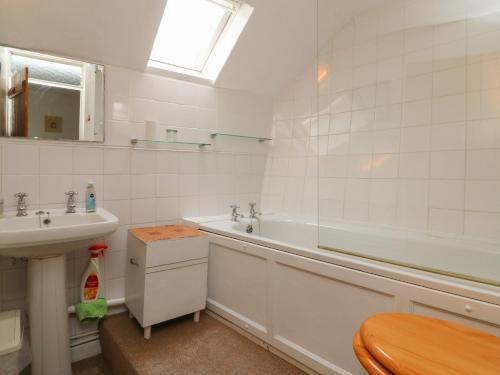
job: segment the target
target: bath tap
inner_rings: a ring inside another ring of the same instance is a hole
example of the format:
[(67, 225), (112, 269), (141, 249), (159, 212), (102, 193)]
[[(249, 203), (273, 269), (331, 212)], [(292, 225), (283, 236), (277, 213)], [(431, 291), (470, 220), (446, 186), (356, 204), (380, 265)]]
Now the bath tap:
[(250, 206), (249, 217), (251, 219), (258, 219), (258, 216), (260, 216), (263, 214), (259, 211), (256, 211), (255, 209), (256, 203), (254, 202), (250, 202), (249, 205)]
[(244, 218), (244, 215), (237, 212), (240, 207), (236, 205), (231, 205), (230, 208), (232, 209), (231, 218), (232, 221), (237, 222), (239, 218)]
[(68, 196), (66, 209), (66, 213), (75, 213), (76, 211), (76, 207), (75, 196), (78, 195), (78, 192), (72, 191), (64, 192), (66, 193), (64, 194)]
[(14, 195), (14, 197), (18, 199), (17, 204), (17, 212), (16, 216), (20, 217), (23, 216), (27, 216), (27, 210), (26, 199), (24, 198), (28, 197), (28, 194), (23, 192), (19, 192)]

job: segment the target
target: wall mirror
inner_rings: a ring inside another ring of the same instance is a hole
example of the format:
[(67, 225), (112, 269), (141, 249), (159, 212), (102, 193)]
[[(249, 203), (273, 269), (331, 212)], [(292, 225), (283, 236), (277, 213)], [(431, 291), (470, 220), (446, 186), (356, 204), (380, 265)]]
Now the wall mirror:
[(35, 139), (68, 140), (100, 142), (104, 141), (104, 66), (25, 50), (0, 46), (0, 135), (7, 137), (23, 137)]

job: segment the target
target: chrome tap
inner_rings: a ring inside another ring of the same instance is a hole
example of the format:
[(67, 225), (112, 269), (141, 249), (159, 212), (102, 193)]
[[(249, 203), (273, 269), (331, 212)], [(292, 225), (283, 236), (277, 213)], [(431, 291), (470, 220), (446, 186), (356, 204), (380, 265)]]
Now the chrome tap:
[(20, 217), (23, 216), (28, 216), (27, 212), (26, 197), (28, 197), (28, 194), (23, 192), (19, 192), (14, 195), (14, 197), (18, 199), (17, 204), (17, 212), (16, 216)]
[(251, 219), (258, 219), (258, 216), (260, 216), (263, 214), (259, 211), (256, 211), (255, 209), (256, 203), (254, 202), (250, 202), (249, 205), (250, 206), (249, 217)]
[(231, 205), (230, 207), (232, 210), (231, 216), (232, 216), (231, 220), (237, 223), (239, 218), (244, 218), (244, 215), (239, 213), (238, 210), (240, 207), (236, 205)]
[(64, 194), (68, 196), (67, 202), (66, 213), (75, 213), (76, 211), (76, 202), (74, 197), (79, 194), (78, 193), (78, 192), (73, 191), (69, 191)]

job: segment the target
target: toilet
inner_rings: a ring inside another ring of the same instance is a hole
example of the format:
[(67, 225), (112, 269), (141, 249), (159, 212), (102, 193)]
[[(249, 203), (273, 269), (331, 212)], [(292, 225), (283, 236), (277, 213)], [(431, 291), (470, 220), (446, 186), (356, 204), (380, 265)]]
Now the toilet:
[(374, 315), (367, 319), (356, 333), (353, 340), (353, 349), (360, 363), (370, 375), (388, 375), (419, 374), (432, 375), (465, 374), (496, 375), (500, 374), (500, 338), (456, 323), (412, 314), (394, 313)]

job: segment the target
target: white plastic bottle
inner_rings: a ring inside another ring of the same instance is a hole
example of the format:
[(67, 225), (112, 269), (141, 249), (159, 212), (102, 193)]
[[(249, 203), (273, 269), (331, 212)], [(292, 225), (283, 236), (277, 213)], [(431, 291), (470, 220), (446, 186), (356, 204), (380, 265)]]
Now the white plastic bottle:
[(86, 206), (86, 212), (90, 213), (91, 212), (95, 212), (96, 210), (96, 199), (94, 182), (90, 180), (87, 184), (86, 193), (86, 198), (85, 202)]
[(102, 252), (108, 247), (104, 245), (95, 245), (89, 248), (91, 255), (90, 261), (83, 274), (81, 285), (80, 294), (80, 298), (81, 302), (86, 303), (90, 303), (94, 301), (98, 298), (100, 294), (101, 284), (101, 276), (99, 268), (99, 257)]

